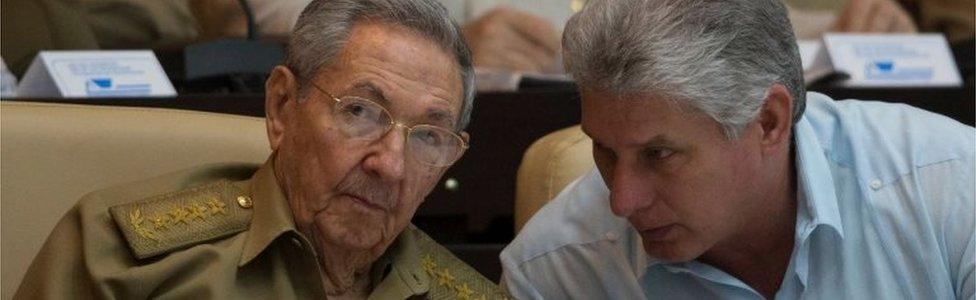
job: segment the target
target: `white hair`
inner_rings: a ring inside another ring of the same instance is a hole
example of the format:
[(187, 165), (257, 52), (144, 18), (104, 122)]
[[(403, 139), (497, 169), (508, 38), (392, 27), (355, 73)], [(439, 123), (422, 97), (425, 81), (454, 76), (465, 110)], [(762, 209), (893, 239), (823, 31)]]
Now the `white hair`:
[(455, 57), (461, 71), (462, 95), (461, 114), (456, 125), (457, 130), (463, 130), (469, 122), (475, 93), (475, 77), (470, 50), (463, 39), (459, 28), (442, 5), (435, 0), (314, 0), (306, 7), (298, 19), (291, 35), (284, 64), (297, 73), (300, 85), (304, 89), (308, 80), (314, 78), (321, 68), (329, 66), (348, 40), (350, 29), (356, 22), (365, 20), (380, 21), (409, 28), (423, 35), (439, 45), (443, 50)]
[(648, 93), (690, 104), (722, 125), (728, 139), (735, 139), (747, 123), (754, 119), (760, 110), (769, 87), (776, 83), (784, 85), (794, 97), (793, 121), (799, 120), (804, 108), (805, 93), (798, 51), (785, 7), (777, 0), (590, 0), (582, 11), (571, 18), (564, 31), (563, 42), (566, 68), (581, 87), (598, 89), (621, 93)]

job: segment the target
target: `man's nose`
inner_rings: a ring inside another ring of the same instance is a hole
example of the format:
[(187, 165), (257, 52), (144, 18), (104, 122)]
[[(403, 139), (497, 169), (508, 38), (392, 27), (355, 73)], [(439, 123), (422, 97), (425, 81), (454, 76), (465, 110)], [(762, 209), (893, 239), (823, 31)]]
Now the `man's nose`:
[(652, 188), (653, 183), (631, 167), (618, 165), (614, 169), (609, 184), (611, 209), (614, 214), (621, 217), (629, 217), (635, 212), (652, 204)]
[(363, 164), (366, 171), (376, 174), (385, 181), (396, 181), (401, 180), (404, 176), (404, 167), (406, 157), (405, 148), (406, 131), (401, 124), (396, 124), (393, 128), (381, 137), (375, 142)]

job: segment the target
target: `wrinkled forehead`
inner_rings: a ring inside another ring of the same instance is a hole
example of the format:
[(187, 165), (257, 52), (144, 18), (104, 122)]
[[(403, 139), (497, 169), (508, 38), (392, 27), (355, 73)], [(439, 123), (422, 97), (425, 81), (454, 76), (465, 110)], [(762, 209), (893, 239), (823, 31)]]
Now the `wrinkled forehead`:
[(319, 73), (334, 83), (335, 93), (354, 92), (362, 96), (367, 96), (390, 109), (429, 110), (446, 111), (451, 119), (457, 120), (463, 100), (463, 88), (459, 66), (453, 56), (428, 37), (410, 28), (379, 22), (361, 22), (352, 27), (348, 41), (340, 51), (333, 65)]

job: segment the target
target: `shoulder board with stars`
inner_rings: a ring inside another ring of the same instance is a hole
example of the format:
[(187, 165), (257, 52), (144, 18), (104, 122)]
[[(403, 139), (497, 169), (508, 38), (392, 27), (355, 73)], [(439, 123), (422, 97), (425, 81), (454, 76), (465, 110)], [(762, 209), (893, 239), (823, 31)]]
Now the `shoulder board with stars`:
[(252, 213), (250, 197), (227, 180), (215, 183), (152, 197), (137, 202), (113, 206), (109, 210), (114, 221), (121, 230), (131, 250), (137, 259), (142, 259), (159, 255), (214, 239), (244, 231), (249, 227)]
[(422, 267), (431, 278), (430, 290), (426, 296), (427, 299), (460, 299), (464, 300), (487, 299), (510, 299), (507, 294), (494, 283), (486, 278), (455, 256), (448, 250), (437, 243), (424, 233), (418, 232), (420, 243)]

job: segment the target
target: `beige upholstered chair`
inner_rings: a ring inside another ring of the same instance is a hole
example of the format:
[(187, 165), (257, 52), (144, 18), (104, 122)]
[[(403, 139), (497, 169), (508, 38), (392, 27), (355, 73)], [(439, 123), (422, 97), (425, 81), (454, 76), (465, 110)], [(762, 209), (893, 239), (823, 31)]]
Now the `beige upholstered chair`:
[(566, 186), (594, 166), (592, 155), (592, 140), (583, 133), (578, 125), (551, 133), (541, 138), (531, 145), (524, 156), (517, 174), (515, 207), (514, 216), (516, 234), (536, 211), (552, 199)]
[(125, 108), (105, 106), (48, 104), (2, 101), (0, 105), (0, 172), (2, 191), (0, 195), (0, 229), (2, 233), (2, 299), (11, 299), (27, 268), (56, 222), (80, 197), (89, 192), (116, 184), (148, 178), (157, 175), (210, 162), (241, 162), (262, 163), (270, 153), (263, 119), (259, 118), (155, 108)]

